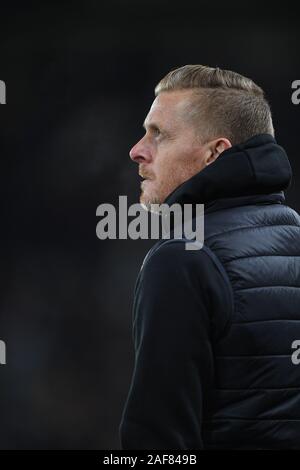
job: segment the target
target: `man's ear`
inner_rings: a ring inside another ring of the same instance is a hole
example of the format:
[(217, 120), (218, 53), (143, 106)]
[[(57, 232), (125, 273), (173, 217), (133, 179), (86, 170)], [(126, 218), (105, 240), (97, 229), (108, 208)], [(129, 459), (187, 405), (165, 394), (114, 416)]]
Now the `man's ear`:
[(206, 166), (214, 162), (223, 151), (231, 147), (232, 147), (232, 145), (230, 141), (226, 138), (218, 138), (208, 143), (208, 150), (207, 155), (205, 159), (205, 162)]

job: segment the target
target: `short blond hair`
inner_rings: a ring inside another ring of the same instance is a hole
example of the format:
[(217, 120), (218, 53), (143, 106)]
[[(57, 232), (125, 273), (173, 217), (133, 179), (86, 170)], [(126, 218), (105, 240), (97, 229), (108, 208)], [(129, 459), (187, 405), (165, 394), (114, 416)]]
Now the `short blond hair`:
[(186, 65), (169, 72), (155, 87), (155, 95), (165, 92), (190, 89), (195, 90), (194, 97), (187, 111), (187, 117), (197, 125), (202, 140), (206, 141), (214, 138), (225, 137), (229, 139), (233, 145), (244, 142), (255, 135), (267, 133), (274, 136), (274, 131), (270, 106), (264, 95), (264, 91), (252, 80), (233, 71), (201, 65)]

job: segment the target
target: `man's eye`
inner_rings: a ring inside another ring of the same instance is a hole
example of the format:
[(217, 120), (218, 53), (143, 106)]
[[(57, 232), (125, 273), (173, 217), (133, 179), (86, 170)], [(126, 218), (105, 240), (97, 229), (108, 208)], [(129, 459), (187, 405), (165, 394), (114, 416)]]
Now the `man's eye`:
[(155, 136), (159, 136), (161, 134), (160, 129), (156, 128), (154, 130), (154, 134)]

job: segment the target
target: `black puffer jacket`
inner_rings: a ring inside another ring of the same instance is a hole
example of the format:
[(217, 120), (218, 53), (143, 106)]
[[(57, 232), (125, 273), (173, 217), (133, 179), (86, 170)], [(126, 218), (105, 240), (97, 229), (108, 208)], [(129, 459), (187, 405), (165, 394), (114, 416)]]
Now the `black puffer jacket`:
[(125, 449), (300, 449), (300, 366), (292, 362), (292, 342), (300, 339), (300, 218), (297, 213), (285, 205), (283, 191), (290, 184), (291, 170), (285, 153), (270, 135), (260, 135), (227, 150), (212, 164), (175, 190), (167, 199), (166, 203), (205, 203), (205, 244), (201, 251), (187, 251), (182, 240), (159, 241), (148, 254), (136, 284), (133, 329), (136, 355), (135, 368), (120, 427), (121, 446)]

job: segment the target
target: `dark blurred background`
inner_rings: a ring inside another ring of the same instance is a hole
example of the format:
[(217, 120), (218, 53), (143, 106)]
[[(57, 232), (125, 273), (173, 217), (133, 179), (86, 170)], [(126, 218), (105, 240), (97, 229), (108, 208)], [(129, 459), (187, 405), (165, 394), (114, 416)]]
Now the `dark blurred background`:
[(266, 8), (261, 1), (217, 3), (213, 2), (116, 1), (104, 2), (87, 0), (83, 2), (11, 2), (1, 5), (0, 52), (0, 77), (7, 85), (7, 104), (0, 107), (0, 183), (1, 201), (0, 338), (7, 343), (7, 365), (0, 365), (0, 449), (119, 449), (118, 428), (132, 373), (134, 354), (131, 333), (132, 297), (135, 280), (146, 252), (155, 242), (122, 240), (99, 241), (96, 236), (96, 207), (103, 202), (117, 204), (119, 195), (127, 195), (129, 203), (137, 202), (139, 191), (137, 168), (128, 157), (129, 148), (143, 135), (142, 123), (152, 101), (154, 85), (171, 69), (189, 63), (198, 63), (232, 69), (249, 76), (265, 89), (272, 106), (277, 140), (287, 150), (294, 172), (293, 184), (287, 194), (287, 203), (300, 211), (300, 167), (298, 149), (300, 107), (291, 103), (291, 82), (300, 78), (300, 42), (299, 21), (292, 8), (275, 5)]

